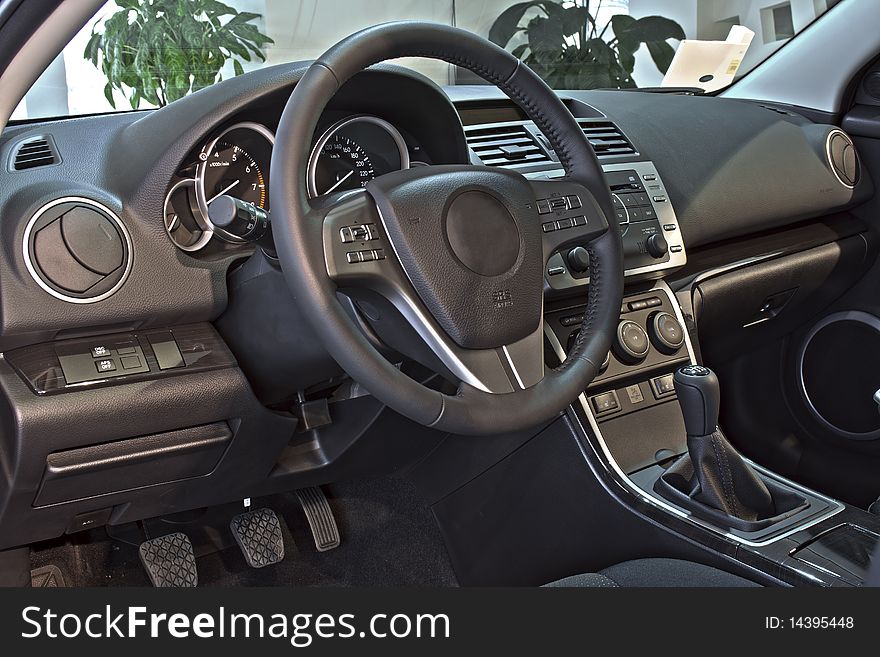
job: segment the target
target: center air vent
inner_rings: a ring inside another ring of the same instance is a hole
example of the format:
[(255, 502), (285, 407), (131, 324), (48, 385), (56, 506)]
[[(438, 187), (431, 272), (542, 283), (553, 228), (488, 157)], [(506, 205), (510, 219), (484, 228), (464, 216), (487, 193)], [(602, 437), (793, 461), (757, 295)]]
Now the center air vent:
[(635, 154), (636, 150), (631, 143), (617, 126), (610, 121), (580, 120), (578, 122), (588, 139), (596, 154), (599, 158), (612, 156), (631, 155)]
[(28, 270), (38, 284), (52, 296), (73, 303), (91, 303), (107, 298), (123, 285), (132, 265), (131, 242), (123, 223), (107, 207), (89, 199), (72, 197), (56, 200), (40, 209), (29, 222), (24, 235), (24, 256)]
[(484, 165), (507, 167), (529, 164), (539, 164), (551, 161), (549, 157), (533, 138), (523, 124), (510, 124), (504, 125), (466, 129), (467, 143)]
[(859, 160), (853, 141), (846, 133), (839, 129), (835, 129), (828, 133), (826, 144), (826, 154), (829, 165), (837, 178), (845, 187), (854, 188), (858, 181), (859, 175)]
[(54, 143), (50, 136), (39, 136), (21, 142), (14, 151), (12, 169), (16, 171), (24, 170), (57, 164), (60, 160)]

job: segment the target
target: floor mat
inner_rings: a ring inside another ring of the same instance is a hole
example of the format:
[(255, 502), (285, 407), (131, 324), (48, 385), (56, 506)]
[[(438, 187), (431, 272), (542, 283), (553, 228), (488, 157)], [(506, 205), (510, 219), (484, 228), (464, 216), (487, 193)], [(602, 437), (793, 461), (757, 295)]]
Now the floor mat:
[[(218, 541), (219, 549), (201, 549), (195, 537), (199, 586), (453, 586), (457, 584), (448, 555), (431, 512), (419, 499), (412, 484), (402, 478), (382, 478), (324, 486), (343, 538), (338, 548), (319, 553), (316, 549), (306, 517), (294, 492), (252, 500), (254, 508), (269, 507), (278, 514), (285, 542), (285, 559), (277, 564), (257, 570), (250, 567), (230, 536), (228, 541)], [(68, 576), (67, 586), (149, 586), (150, 582), (140, 565), (136, 545), (109, 539), (103, 531), (69, 537), (65, 540), (35, 546), (31, 562), (35, 568), (55, 564)], [(176, 523), (167, 532), (184, 531), (193, 538), (204, 529), (188, 531), (186, 526)], [(239, 506), (230, 508), (226, 523), (242, 510)], [(155, 533), (157, 523), (151, 522), (148, 528)]]

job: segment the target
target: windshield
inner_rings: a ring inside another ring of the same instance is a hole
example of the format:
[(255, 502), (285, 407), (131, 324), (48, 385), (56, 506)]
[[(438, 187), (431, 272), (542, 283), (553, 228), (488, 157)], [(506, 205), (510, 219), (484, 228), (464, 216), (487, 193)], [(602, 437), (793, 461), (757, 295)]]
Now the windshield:
[[(42, 75), (13, 114), (12, 119), (54, 117), (159, 107), (216, 82), (254, 69), (285, 62), (313, 59), (342, 37), (376, 23), (405, 19), (431, 21), (460, 27), (486, 36), (525, 61), (555, 89), (641, 88), (665, 85), (701, 87), (709, 92), (721, 88), (748, 72), (840, 0), (598, 0), (513, 2), (506, 0), (232, 0), (117, 0), (107, 2)], [(435, 60), (402, 61), (442, 85), (482, 84), (482, 80), (466, 70)], [(714, 44), (709, 51), (682, 48), (682, 40), (725, 41), (737, 25), (738, 36), (753, 34), (747, 48)], [(699, 68), (717, 56), (712, 75)]]

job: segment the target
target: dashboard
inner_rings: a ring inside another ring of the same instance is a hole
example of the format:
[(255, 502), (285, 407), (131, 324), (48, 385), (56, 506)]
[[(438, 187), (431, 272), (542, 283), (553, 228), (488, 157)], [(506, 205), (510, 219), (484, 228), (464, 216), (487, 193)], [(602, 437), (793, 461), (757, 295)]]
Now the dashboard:
[[(271, 156), (281, 111), (306, 64), (290, 64), (263, 69), (212, 86), (157, 111), (119, 114), (9, 126), (0, 139), (0, 160), (9, 164), (3, 174), (5, 194), (0, 201), (5, 243), (13, 245), (0, 256), (0, 348), (5, 349), (106, 326), (124, 329), (218, 319), (229, 309), (230, 275), (261, 246), (271, 261), (271, 236), (245, 234), (225, 223), (217, 200), (228, 196), (247, 208), (256, 227), (270, 225)], [(847, 167), (832, 159), (831, 138), (842, 134), (831, 126), (816, 124), (793, 111), (718, 98), (646, 93), (590, 91), (560, 94), (596, 150), (614, 196), (631, 278), (657, 278), (684, 266), (691, 249), (833, 213), (858, 203), (872, 193), (868, 176), (845, 182), (839, 170)], [(562, 176), (558, 159), (543, 134), (495, 87), (440, 88), (418, 74), (385, 64), (361, 73), (343, 86), (324, 113), (309, 149), (308, 182), (310, 196), (357, 188), (392, 170), (425, 165), (469, 163), (505, 167), (536, 179)], [(48, 205), (69, 198), (85, 198), (118, 232), (126, 262), (124, 284), (104, 287), (114, 292), (90, 297), (88, 292), (50, 295), (38, 309), (31, 301), (41, 287), (65, 287), (34, 261), (28, 226)], [(545, 275), (547, 294), (576, 294), (588, 281), (582, 251), (555, 254)], [(43, 139), (58, 157), (50, 165), (17, 171), (13, 166), (21, 149)], [(541, 216), (546, 229), (564, 227), (570, 208)], [(846, 140), (834, 152), (846, 152)]]

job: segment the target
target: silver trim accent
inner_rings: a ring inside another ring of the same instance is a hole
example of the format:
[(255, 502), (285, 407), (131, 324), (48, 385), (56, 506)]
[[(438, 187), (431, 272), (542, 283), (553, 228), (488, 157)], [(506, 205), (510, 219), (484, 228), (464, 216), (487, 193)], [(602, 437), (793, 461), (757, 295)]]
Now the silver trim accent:
[[(232, 131), (240, 129), (252, 130), (267, 140), (270, 145), (270, 149), (274, 148), (275, 136), (268, 128), (261, 124), (254, 122), (240, 122), (227, 128), (205, 145), (200, 152), (200, 163), (197, 168), (194, 180), (197, 201), (201, 215), (201, 224), (205, 231), (212, 235), (216, 234), (223, 239), (232, 243), (246, 243), (241, 238), (216, 227), (211, 222), (209, 218), (207, 199), (204, 186), (205, 180), (206, 162), (219, 140)], [(271, 174), (268, 165), (266, 169), (267, 184)], [(200, 217), (196, 217), (197, 222)]]
[[(677, 217), (665, 186), (655, 165), (651, 162), (640, 161), (615, 164), (606, 164), (601, 166), (605, 173), (629, 170), (635, 170), (642, 181), (649, 196), (661, 195), (667, 198), (666, 202), (653, 204), (661, 229), (661, 233), (670, 245), (669, 261), (628, 269), (624, 273), (626, 277), (646, 276), (673, 269), (678, 269), (687, 264), (687, 250)], [(562, 255), (557, 252), (547, 263), (547, 270), (556, 267), (563, 267), (566, 272), (550, 277), (545, 270), (545, 281), (550, 289), (563, 290), (589, 285), (589, 277), (575, 278), (571, 275)], [(565, 173), (562, 169), (525, 173), (525, 177), (531, 179), (554, 179), (564, 177)], [(670, 247), (679, 245), (683, 248), (679, 253), (673, 253)], [(663, 230), (663, 225), (675, 225), (674, 231)], [(656, 179), (649, 181), (644, 181), (644, 175), (653, 175)], [(628, 223), (628, 230), (639, 224)]]
[[(185, 246), (177, 242), (172, 235), (172, 227), (165, 222), (168, 212), (168, 205), (174, 193), (180, 188), (190, 185), (195, 189), (195, 177), (189, 179), (181, 180), (172, 187), (167, 194), (163, 206), (163, 223), (167, 234), (174, 245), (183, 251), (191, 253), (198, 251), (205, 247), (210, 241), (213, 235), (213, 231), (209, 229), (205, 229), (200, 222), (199, 226), (202, 230), (201, 234), (198, 240), (191, 245)], [(194, 217), (198, 223), (199, 219), (195, 214), (202, 215), (200, 208), (198, 213), (194, 213)]]
[(309, 156), (307, 168), (307, 186), (309, 197), (314, 198), (319, 196), (316, 186), (316, 173), (318, 161), (324, 147), (331, 138), (342, 129), (352, 124), (362, 122), (372, 124), (384, 129), (393, 140), (398, 149), (401, 163), (400, 170), (409, 169), (411, 165), (408, 148), (404, 139), (399, 131), (395, 126), (381, 118), (370, 115), (357, 115), (340, 120), (327, 129), (316, 143)]
[[(823, 329), (832, 324), (845, 321), (854, 321), (869, 326), (880, 334), (880, 318), (862, 311), (844, 311), (827, 316), (813, 326), (798, 348), (797, 359), (797, 379), (800, 392), (809, 410), (822, 426), (839, 436), (850, 440), (869, 441), (880, 438), (880, 429), (865, 433), (857, 433), (848, 431), (836, 426), (826, 419), (815, 406), (808, 393), (804, 376), (804, 361), (807, 348), (814, 337)], [(874, 401), (880, 404), (880, 389), (873, 396)]]
[[(763, 541), (751, 541), (702, 520), (656, 496), (652, 491), (646, 491), (630, 479), (617, 463), (607, 445), (591, 409), (585, 392), (579, 396), (579, 402), (604, 457), (613, 470), (621, 484), (633, 494), (646, 503), (735, 542), (752, 547), (759, 547), (771, 544), (826, 520), (844, 509), (844, 505), (838, 501), (808, 489), (760, 466), (746, 459), (756, 470), (783, 482), (797, 490), (804, 490), (828, 503), (832, 508), (818, 517), (798, 525), (779, 535)], [(673, 292), (664, 281), (658, 281), (653, 287), (651, 291), (664, 293), (669, 299), (679, 322), (686, 327), (681, 309)], [(547, 325), (545, 333), (558, 357), (563, 361), (566, 354), (554, 332)], [(696, 365), (696, 360), (688, 332), (685, 329), (685, 342), (691, 363)], [(589, 439), (590, 434), (583, 425), (573, 407), (570, 415)], [(591, 447), (595, 450), (595, 446), (592, 440), (587, 440)]]
[[(843, 180), (835, 168), (832, 160), (831, 147), (831, 141), (834, 136), (839, 134), (846, 138), (855, 150), (855, 145), (853, 139), (845, 132), (838, 128), (830, 130), (826, 137), (825, 148), (825, 153), (828, 165), (831, 171), (840, 184), (846, 188), (852, 190), (855, 188), (855, 184), (850, 184)], [(856, 150), (857, 164), (858, 166), (858, 156)]]
[[(133, 266), (133, 245), (129, 232), (117, 214), (105, 205), (90, 198), (75, 196), (66, 196), (54, 200), (40, 207), (27, 223), (23, 236), (23, 255), (26, 267), (31, 277), (41, 288), (52, 296), (65, 302), (77, 304), (87, 304), (96, 303), (110, 297), (122, 287), (127, 280)], [(53, 289), (41, 279), (30, 257), (29, 247), (31, 233), (34, 225), (45, 212), (59, 204), (73, 202), (91, 206), (100, 210), (111, 218), (119, 229), (125, 241), (127, 249), (127, 259), (124, 272), (118, 282), (109, 290), (97, 296), (81, 298), (68, 296)]]

